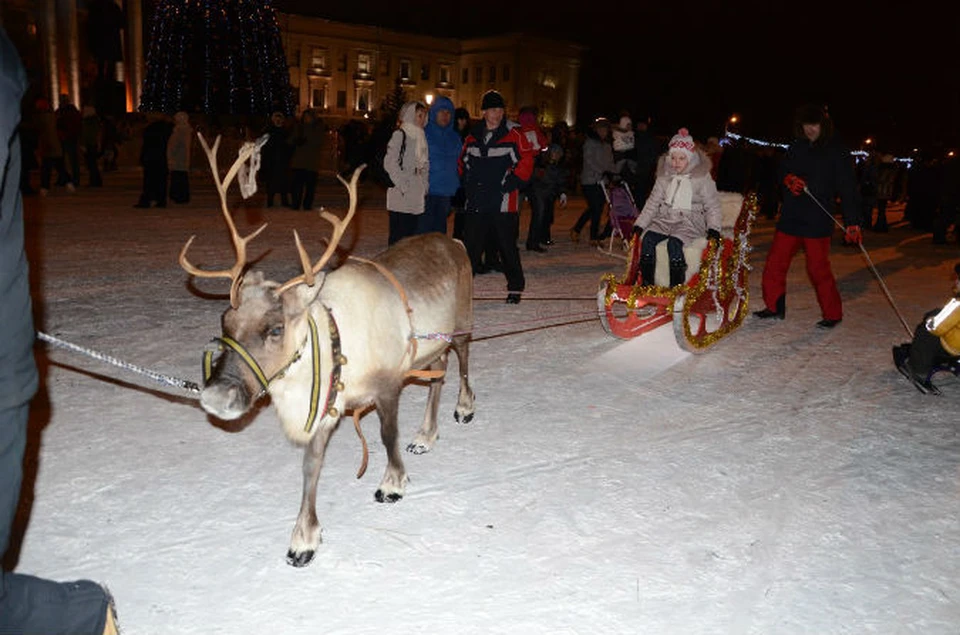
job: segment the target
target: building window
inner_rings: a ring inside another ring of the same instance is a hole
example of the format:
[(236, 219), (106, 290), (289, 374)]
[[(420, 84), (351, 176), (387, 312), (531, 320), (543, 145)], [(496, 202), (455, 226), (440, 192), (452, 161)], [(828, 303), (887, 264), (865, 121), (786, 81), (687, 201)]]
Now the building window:
[(338, 90), (336, 100), (336, 107), (339, 109), (345, 109), (347, 102), (347, 92), (344, 90)]
[(464, 84), (468, 84), (469, 82), (469, 69), (467, 68), (463, 68), (462, 71), (462, 78), (461, 83)]
[(325, 70), (327, 66), (326, 63), (326, 49), (320, 48), (312, 48), (310, 68), (317, 70)]
[(357, 72), (361, 74), (371, 74), (371, 58), (370, 54), (366, 53), (359, 53), (357, 60)]
[(441, 65), (439, 68), (439, 83), (444, 84), (451, 84), (450, 73), (450, 67), (446, 65)]
[(488, 70), (489, 75), (488, 82), (492, 83), (496, 83), (497, 68), (495, 65), (491, 65)]
[(422, 63), (420, 70), (420, 79), (424, 81), (429, 81), (430, 75), (430, 68), (428, 63)]
[(357, 93), (356, 110), (363, 112), (368, 112), (371, 110), (372, 94), (372, 88), (363, 86), (365, 87), (357, 87)]
[(402, 80), (410, 80), (412, 75), (411, 70), (411, 63), (409, 60), (401, 59), (399, 63), (399, 78)]
[(511, 70), (510, 65), (504, 63), (502, 71), (502, 81), (506, 82), (510, 82), (510, 72)]
[(316, 109), (321, 110), (325, 110), (327, 106), (326, 103), (326, 83), (311, 83), (311, 90), (310, 107)]
[(476, 66), (474, 72), (474, 84), (478, 84), (482, 83), (482, 66)]

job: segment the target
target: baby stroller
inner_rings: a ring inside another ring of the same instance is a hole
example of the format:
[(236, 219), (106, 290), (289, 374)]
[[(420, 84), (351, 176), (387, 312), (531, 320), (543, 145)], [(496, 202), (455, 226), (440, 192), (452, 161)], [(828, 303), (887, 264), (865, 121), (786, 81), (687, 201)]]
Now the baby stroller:
[[(607, 202), (611, 230), (607, 249), (603, 249), (602, 245), (598, 245), (598, 249), (604, 254), (625, 259), (628, 251), (630, 238), (633, 224), (639, 214), (632, 193), (624, 180), (615, 179), (612, 183), (600, 182)], [(615, 253), (613, 249), (614, 241), (618, 239), (623, 254)]]

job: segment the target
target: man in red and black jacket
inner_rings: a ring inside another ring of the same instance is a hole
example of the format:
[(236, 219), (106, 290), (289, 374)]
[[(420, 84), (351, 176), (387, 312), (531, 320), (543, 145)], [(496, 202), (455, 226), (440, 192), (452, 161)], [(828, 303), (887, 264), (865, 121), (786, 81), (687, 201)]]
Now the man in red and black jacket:
[(510, 128), (505, 117), (505, 102), (499, 92), (491, 90), (484, 94), (482, 101), (482, 121), (467, 134), (460, 157), (459, 168), (465, 194), (464, 215), (464, 240), (475, 274), (478, 269), (486, 238), (491, 232), (495, 237), (501, 256), (501, 263), (507, 282), (507, 303), (519, 304), (525, 281), (517, 244), (519, 233), (519, 190), (532, 176), (535, 150), (523, 138), (518, 128)]
[(795, 124), (796, 141), (789, 147), (780, 167), (783, 198), (781, 214), (763, 272), (762, 289), (766, 308), (754, 313), (757, 317), (784, 319), (786, 279), (791, 260), (800, 248), (805, 252), (807, 273), (814, 287), (822, 316), (816, 327), (830, 329), (842, 320), (842, 302), (829, 262), (830, 241), (836, 222), (831, 214), (820, 208), (820, 203), (830, 210), (837, 194), (841, 199), (846, 241), (859, 245), (862, 239), (860, 227), (859, 198), (850, 153), (832, 139), (832, 121), (819, 106), (805, 106), (798, 109)]

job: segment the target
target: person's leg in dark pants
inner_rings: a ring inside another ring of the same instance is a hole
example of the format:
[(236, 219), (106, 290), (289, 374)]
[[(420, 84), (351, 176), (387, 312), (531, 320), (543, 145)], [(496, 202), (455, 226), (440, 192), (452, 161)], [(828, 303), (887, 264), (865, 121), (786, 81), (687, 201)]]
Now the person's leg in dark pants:
[(89, 177), (89, 185), (92, 187), (98, 187), (102, 186), (102, 179), (99, 168), (99, 153), (95, 146), (87, 146), (84, 153), (86, 166)]
[(552, 245), (553, 241), (551, 235), (551, 228), (554, 221), (555, 199), (544, 201), (544, 213), (542, 242), (546, 245)]
[(424, 213), (418, 217), (418, 221), (417, 234), (423, 234), (437, 232), (445, 234), (447, 227), (447, 219), (450, 208), (450, 197), (446, 196), (432, 195), (426, 195)]
[(541, 244), (545, 242), (544, 233), (545, 219), (545, 208), (543, 197), (533, 192), (529, 199), (531, 206), (531, 216), (526, 241), (526, 249), (532, 251), (545, 251)]
[(471, 261), (474, 275), (481, 273), (482, 258), (485, 247), (489, 240), (489, 234), (493, 232), (491, 228), (495, 214), (486, 214), (475, 212), (463, 212), (463, 241)]
[(597, 184), (584, 185), (582, 189), (587, 203), (587, 208), (578, 220), (574, 227), (574, 231), (578, 234), (589, 219), (590, 225), (590, 240), (595, 242), (599, 240), (599, 226), (603, 209), (605, 203), (605, 199), (601, 185)]
[(525, 287), (525, 280), (517, 244), (519, 233), (519, 213), (497, 213), (493, 224), (501, 259), (502, 268), (506, 278), (508, 292), (521, 293)]
[(416, 234), (418, 225), (418, 215), (407, 213), (389, 211), (389, 218), (388, 246), (392, 245), (402, 239)]
[(300, 209), (301, 202), (303, 201), (303, 195), (306, 178), (306, 171), (295, 167), (292, 172), (290, 188), (290, 209)]
[(313, 209), (316, 188), (318, 180), (318, 173), (313, 170), (306, 170), (304, 177), (304, 191), (302, 203), (303, 210), (309, 210)]

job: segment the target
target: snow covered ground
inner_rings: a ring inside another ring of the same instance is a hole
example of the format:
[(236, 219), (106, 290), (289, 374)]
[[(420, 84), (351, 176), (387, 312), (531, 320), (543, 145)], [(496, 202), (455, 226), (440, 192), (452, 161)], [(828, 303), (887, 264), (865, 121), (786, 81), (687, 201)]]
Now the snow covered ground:
[[(17, 569), (58, 579), (91, 578), (111, 586), (125, 634), (595, 633), (708, 634), (957, 633), (960, 628), (960, 441), (957, 417), (960, 381), (939, 376), (943, 397), (922, 396), (892, 367), (890, 349), (907, 335), (857, 250), (835, 246), (833, 264), (844, 300), (845, 320), (831, 332), (814, 329), (820, 314), (800, 256), (790, 272), (787, 321), (762, 324), (749, 316), (742, 328), (703, 355), (679, 354), (668, 328), (626, 343), (606, 335), (594, 313), (599, 276), (621, 268), (620, 262), (569, 240), (566, 231), (584, 206), (576, 197), (555, 223), (556, 246), (545, 255), (522, 252), (529, 287), (521, 305), (504, 305), (504, 278), (498, 274), (477, 277), (476, 335), (470, 361), (478, 415), (469, 426), (453, 422), (456, 382), (448, 382), (441, 403), (441, 438), (430, 454), (404, 456), (411, 482), (398, 505), (378, 504), (372, 499), (385, 463), (375, 415), (363, 420), (371, 449), (369, 473), (359, 481), (360, 443), (348, 423), (333, 437), (320, 483), (318, 506), (324, 541), (312, 565), (296, 570), (283, 561), (300, 500), (300, 451), (285, 440), (269, 405), (237, 424), (210, 420), (191, 397), (74, 353), (37, 347), (46, 389), (35, 402), (26, 496)], [(209, 265), (233, 262), (208, 175), (192, 174), (195, 200), (188, 206), (146, 210), (132, 209), (140, 188), (136, 172), (106, 174), (107, 188), (28, 199), (26, 208), (34, 290), (43, 331), (176, 377), (198, 380), (201, 349), (219, 330), (219, 316), (227, 305), (225, 280), (191, 283), (176, 262), (182, 242), (196, 232), (192, 261)], [(867, 246), (909, 324), (947, 299), (958, 251), (896, 224), (888, 235), (867, 234)], [(317, 240), (329, 230), (313, 213), (263, 208), (261, 194), (244, 203), (233, 195), (242, 232), (266, 220), (271, 225), (250, 248), (270, 276), (285, 279), (297, 273), (292, 228)], [(372, 255), (386, 245), (384, 197), (368, 187), (349, 239), (356, 254)], [(760, 219), (753, 234), (751, 309), (758, 309), (760, 274), (774, 225)], [(426, 389), (410, 385), (401, 402), (401, 442), (411, 439), (422, 418)], [(327, 180), (318, 202), (343, 210), (343, 190)], [(561, 321), (577, 323), (497, 336)]]

